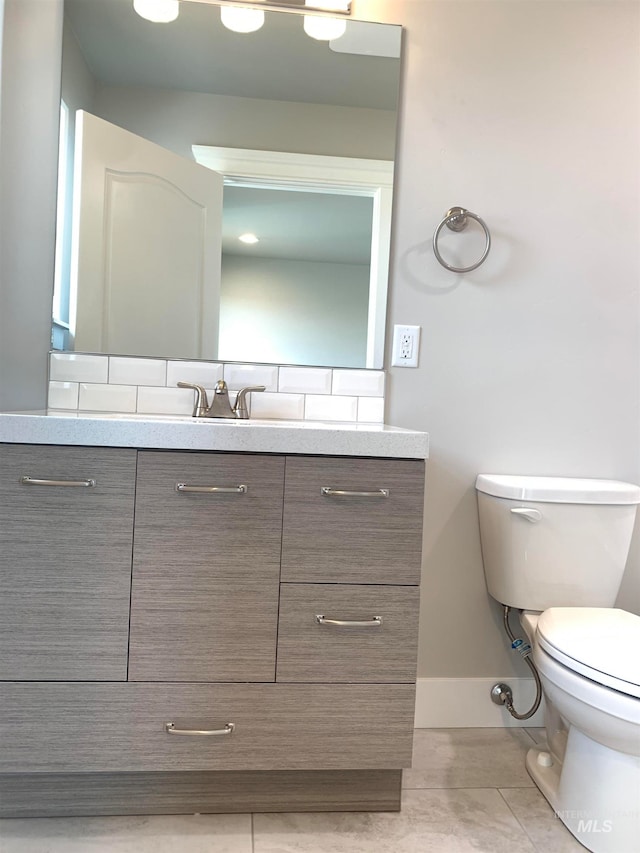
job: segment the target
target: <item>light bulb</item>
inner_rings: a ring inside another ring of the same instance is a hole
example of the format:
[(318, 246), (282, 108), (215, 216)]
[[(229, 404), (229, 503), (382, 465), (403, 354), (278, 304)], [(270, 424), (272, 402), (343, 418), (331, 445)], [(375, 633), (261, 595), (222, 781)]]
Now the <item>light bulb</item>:
[(220, 10), (221, 14), (221, 20), (224, 26), (233, 31), (243, 33), (247, 33), (256, 31), (262, 27), (264, 23), (264, 11), (257, 9), (252, 9), (229, 6), (222, 6)]
[[(336, 18), (313, 16), (308, 15), (304, 17), (303, 27), (307, 35), (317, 40), (327, 41), (339, 38), (346, 32), (346, 21)], [(305, 0), (305, 5), (330, 11), (347, 10), (349, 6), (348, 0)]]
[(238, 237), (239, 241), (240, 241), (246, 244), (254, 244), (259, 242), (259, 238), (255, 234), (251, 233), (246, 233)]
[(346, 32), (346, 21), (336, 18), (305, 15), (303, 25), (305, 33), (316, 40), (328, 41), (340, 38)]
[(133, 6), (138, 15), (152, 22), (165, 23), (173, 21), (178, 17), (179, 11), (179, 4), (178, 0), (133, 0)]

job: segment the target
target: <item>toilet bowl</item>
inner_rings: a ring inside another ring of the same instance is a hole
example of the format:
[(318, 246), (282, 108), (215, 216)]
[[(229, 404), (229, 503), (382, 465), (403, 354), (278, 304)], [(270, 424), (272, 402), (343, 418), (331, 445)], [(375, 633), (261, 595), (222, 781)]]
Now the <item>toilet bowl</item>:
[(483, 561), (488, 590), (498, 602), (521, 610), (521, 623), (531, 644), (544, 695), (547, 745), (530, 749), (525, 762), (531, 777), (569, 830), (592, 853), (636, 853), (640, 837), (640, 617), (613, 607), (623, 574), (640, 492), (638, 486), (612, 481), (504, 475), (479, 475), (477, 482)]
[(526, 765), (531, 776), (566, 826), (588, 849), (600, 853), (629, 853), (637, 849), (640, 824), (640, 662), (636, 653), (640, 647), (640, 617), (621, 610), (593, 608), (551, 608), (538, 618), (533, 655), (548, 703), (565, 725), (552, 733), (555, 749), (533, 748), (527, 754)]

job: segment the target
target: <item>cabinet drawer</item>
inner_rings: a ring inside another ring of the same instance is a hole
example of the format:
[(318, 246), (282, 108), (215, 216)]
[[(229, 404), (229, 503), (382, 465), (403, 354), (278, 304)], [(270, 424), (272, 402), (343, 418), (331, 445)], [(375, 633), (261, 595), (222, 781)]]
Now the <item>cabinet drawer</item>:
[(420, 575), (424, 480), (424, 462), (419, 460), (396, 460), (287, 457), (286, 465), (282, 563), (282, 581), (393, 584), (418, 584)]
[(327, 584), (281, 584), (280, 600), (277, 667), (277, 682), (415, 682), (419, 603), (419, 588), (411, 586), (383, 586)]
[(0, 679), (15, 680), (126, 680), (136, 450), (20, 445), (0, 445)]
[(284, 466), (283, 457), (225, 454), (139, 452), (132, 589), (129, 681), (274, 681)]
[[(0, 754), (0, 773), (207, 770), (274, 770), (398, 768), (410, 765), (413, 732), (414, 690), (413, 685), (254, 685), (47, 683), (6, 683), (0, 694), (0, 719), (2, 723), (2, 750)], [(164, 726), (170, 721), (179, 729), (219, 730), (229, 723), (235, 724), (232, 735), (194, 736), (167, 733)]]

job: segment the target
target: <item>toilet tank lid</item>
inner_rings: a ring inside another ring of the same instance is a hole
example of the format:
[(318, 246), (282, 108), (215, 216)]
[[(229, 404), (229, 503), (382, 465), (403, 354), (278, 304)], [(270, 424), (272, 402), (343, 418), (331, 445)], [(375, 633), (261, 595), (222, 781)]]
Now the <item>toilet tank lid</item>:
[(640, 504), (640, 486), (620, 481), (599, 479), (514, 475), (479, 474), (476, 480), (476, 490), (492, 496), (510, 499), (557, 503), (610, 504)]
[(575, 671), (600, 683), (631, 695), (640, 696), (640, 658), (637, 653), (640, 646), (640, 617), (624, 610), (612, 608), (551, 608), (544, 611), (538, 620), (536, 637), (542, 648), (554, 658)]

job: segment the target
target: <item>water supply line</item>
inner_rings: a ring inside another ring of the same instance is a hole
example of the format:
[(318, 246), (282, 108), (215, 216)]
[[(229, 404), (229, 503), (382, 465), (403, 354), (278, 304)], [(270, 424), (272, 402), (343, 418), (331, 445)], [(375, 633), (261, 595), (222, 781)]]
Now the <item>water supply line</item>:
[(532, 672), (536, 685), (536, 695), (533, 705), (527, 712), (520, 714), (515, 711), (513, 704), (513, 694), (511, 688), (506, 683), (496, 683), (491, 689), (491, 698), (494, 703), (505, 705), (511, 716), (518, 720), (525, 720), (533, 716), (538, 709), (542, 698), (542, 688), (540, 678), (536, 667), (531, 658), (531, 647), (521, 639), (517, 639), (511, 629), (509, 622), (510, 606), (504, 605), (503, 620), (504, 629), (511, 642), (511, 648), (519, 652)]

